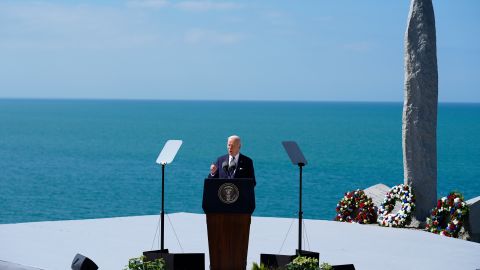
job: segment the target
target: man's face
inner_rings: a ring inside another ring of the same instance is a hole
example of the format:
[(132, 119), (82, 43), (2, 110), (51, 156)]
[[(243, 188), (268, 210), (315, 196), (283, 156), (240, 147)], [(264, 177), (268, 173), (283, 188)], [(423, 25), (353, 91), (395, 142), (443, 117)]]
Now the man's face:
[(238, 154), (240, 149), (240, 141), (237, 139), (229, 139), (227, 142), (227, 148), (229, 155), (234, 156)]

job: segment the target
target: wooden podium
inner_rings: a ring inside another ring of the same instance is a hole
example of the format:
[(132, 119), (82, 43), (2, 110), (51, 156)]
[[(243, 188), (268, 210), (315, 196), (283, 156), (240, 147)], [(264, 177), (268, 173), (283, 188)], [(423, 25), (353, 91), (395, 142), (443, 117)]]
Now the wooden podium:
[(211, 270), (246, 270), (251, 215), (255, 209), (254, 182), (252, 179), (205, 179), (204, 185), (203, 202), (202, 206), (206, 215), (209, 245), (210, 265)]

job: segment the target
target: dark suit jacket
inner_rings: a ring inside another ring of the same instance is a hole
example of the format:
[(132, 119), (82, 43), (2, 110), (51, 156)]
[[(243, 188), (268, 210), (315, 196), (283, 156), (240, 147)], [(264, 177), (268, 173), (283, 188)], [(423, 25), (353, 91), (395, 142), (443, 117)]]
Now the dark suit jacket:
[[(254, 171), (253, 162), (250, 158), (240, 153), (237, 164), (236, 168), (233, 174), (233, 178), (249, 178), (253, 179), (255, 183), (255, 175)], [(228, 178), (228, 175), (222, 167), (222, 164), (225, 160), (228, 164), (229, 158), (228, 154), (219, 157), (216, 162), (217, 170), (213, 177), (210, 173), (207, 178)]]

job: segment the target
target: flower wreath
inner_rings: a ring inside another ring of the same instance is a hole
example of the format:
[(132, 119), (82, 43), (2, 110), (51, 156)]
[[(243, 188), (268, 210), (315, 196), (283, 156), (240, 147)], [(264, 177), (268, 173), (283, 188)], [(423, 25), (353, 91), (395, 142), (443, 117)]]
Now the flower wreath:
[(462, 194), (457, 192), (451, 192), (447, 197), (443, 197), (437, 201), (437, 206), (433, 209), (432, 209), (430, 217), (427, 220), (426, 230), (431, 232), (450, 237), (457, 237), (463, 225), (465, 219), (469, 212), (468, 205), (464, 201)]
[(336, 210), (337, 214), (335, 218), (336, 221), (356, 223), (365, 224), (374, 223), (376, 219), (376, 214), (373, 203), (371, 198), (366, 195), (363, 190), (356, 189), (356, 191), (352, 191), (345, 193), (345, 196), (341, 199), (337, 205)]
[[(403, 227), (411, 222), (412, 213), (415, 208), (415, 201), (412, 189), (409, 185), (400, 184), (391, 188), (386, 194), (383, 202), (378, 209), (378, 217), (377, 221), (379, 225), (383, 226), (394, 227)], [(396, 201), (401, 201), (401, 209), (396, 213), (391, 213), (395, 207)]]

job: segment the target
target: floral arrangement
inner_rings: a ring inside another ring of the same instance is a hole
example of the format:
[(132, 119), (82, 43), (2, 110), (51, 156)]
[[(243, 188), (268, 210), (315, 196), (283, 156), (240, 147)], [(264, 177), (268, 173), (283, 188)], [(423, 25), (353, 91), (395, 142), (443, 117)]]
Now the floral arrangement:
[(451, 192), (448, 196), (444, 197), (437, 201), (437, 206), (431, 210), (431, 214), (427, 221), (426, 230), (431, 232), (450, 237), (454, 237), (457, 238), (460, 231), (463, 225), (465, 219), (468, 214), (469, 210), (467, 205), (464, 201), (462, 194), (457, 192)]
[(334, 269), (333, 266), (328, 263), (324, 262), (320, 265), (320, 270), (332, 270)]
[(319, 270), (319, 261), (315, 258), (306, 257), (302, 256), (297, 256), (293, 261), (286, 265), (286, 270)]
[(252, 267), (251, 270), (269, 270), (268, 267), (267, 268), (264, 264), (260, 264), (260, 265), (254, 262)]
[(345, 193), (344, 197), (338, 202), (336, 209), (337, 214), (335, 218), (336, 221), (366, 224), (374, 223), (376, 219), (376, 214), (374, 206), (372, 199), (367, 196), (363, 190), (356, 189), (356, 191), (352, 191)]
[[(291, 262), (283, 267), (277, 268), (279, 269), (292, 270), (333, 270), (333, 266), (325, 262), (323, 262), (319, 267), (319, 263), (318, 259), (309, 257), (299, 256), (298, 256)], [(274, 269), (268, 267), (263, 264), (258, 265), (258, 264), (254, 262), (252, 267), (251, 270), (272, 270)]]
[(141, 256), (137, 258), (133, 258), (129, 259), (129, 262), (127, 266), (125, 266), (124, 270), (162, 270), (166, 269), (166, 267), (165, 262), (163, 258), (157, 259), (153, 261), (145, 261), (146, 257), (145, 256)]
[[(409, 185), (400, 184), (391, 188), (387, 193), (382, 204), (378, 209), (378, 217), (377, 221), (380, 226), (397, 227), (403, 227), (411, 222), (412, 211), (413, 212), (415, 208), (415, 199), (413, 194), (412, 189)], [(401, 209), (396, 213), (392, 213), (393, 210), (397, 201), (401, 202)]]

